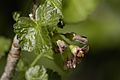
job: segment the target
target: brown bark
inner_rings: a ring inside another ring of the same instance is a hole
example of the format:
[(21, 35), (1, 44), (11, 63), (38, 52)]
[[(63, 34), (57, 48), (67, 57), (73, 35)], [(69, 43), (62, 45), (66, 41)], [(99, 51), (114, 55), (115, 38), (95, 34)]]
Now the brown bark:
[(15, 70), (17, 64), (19, 59), (20, 59), (20, 49), (19, 40), (17, 39), (17, 35), (16, 35), (13, 40), (13, 42), (10, 50), (7, 58), (7, 62), (3, 73), (0, 80), (11, 80), (14, 74)]

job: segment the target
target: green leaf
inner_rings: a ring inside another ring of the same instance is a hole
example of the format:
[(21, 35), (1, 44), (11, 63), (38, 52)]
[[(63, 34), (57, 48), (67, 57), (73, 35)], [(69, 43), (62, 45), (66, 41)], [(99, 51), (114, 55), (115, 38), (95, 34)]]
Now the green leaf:
[(37, 65), (37, 66), (29, 68), (26, 72), (25, 78), (27, 79), (25, 80), (48, 80), (48, 73), (47, 75), (46, 70), (42, 65), (41, 67)]
[[(54, 29), (54, 27), (57, 27), (57, 24), (60, 18), (62, 18), (62, 14), (60, 9), (61, 7), (61, 0), (47, 0), (49, 1), (45, 1), (45, 3), (43, 5), (39, 6), (37, 10), (36, 11), (36, 19), (34, 20), (30, 18), (24, 17), (20, 17), (17, 21), (17, 22), (14, 26), (15, 33), (17, 34), (20, 41), (20, 43), (23, 54), (21, 54), (25, 57), (22, 57), (22, 58), (24, 62), (24, 64), (29, 64), (25, 66), (27, 66), (28, 69), (30, 66), (34, 66), (36, 64), (40, 64), (41, 62), (39, 61), (42, 61), (42, 63), (41, 65), (44, 65), (44, 63), (52, 62), (55, 65), (48, 65), (44, 67), (52, 68), (54, 70), (55, 67), (55, 71), (62, 72), (61, 69), (60, 69), (57, 67), (55, 62), (54, 61), (53, 56), (52, 43), (49, 35)], [(41, 60), (42, 57), (45, 57), (45, 60)], [(26, 54), (29, 53), (31, 54)], [(21, 69), (20, 67), (19, 70)], [(48, 31), (49, 29), (49, 33)]]
[(36, 40), (35, 35), (36, 37), (36, 33), (35, 26), (36, 28), (36, 23), (29, 18), (25, 17), (20, 17), (17, 22), (17, 23), (14, 24), (14, 31), (18, 36), (19, 40), (21, 41), (20, 44), (21, 45), (21, 49), (29, 52), (33, 51), (35, 49), (35, 45), (36, 41), (35, 38)]
[(10, 39), (4, 38), (5, 37), (0, 37), (0, 58), (5, 55), (5, 52), (7, 52), (10, 46), (10, 41), (11, 43)]
[(56, 29), (57, 25), (59, 21), (59, 19), (63, 18), (62, 11), (61, 12), (62, 4), (62, 0), (46, 0), (44, 4), (39, 6), (37, 10), (36, 11), (36, 20), (43, 24), (44, 25), (49, 27), (46, 27), (50, 30), (48, 31), (51, 31), (55, 29)]
[(65, 0), (64, 3), (65, 1), (63, 8), (63, 10), (64, 20), (69, 23), (75, 23), (86, 19), (88, 16), (89, 15), (93, 12), (96, 6), (98, 0)]
[[(15, 31), (18, 36), (20, 40), (20, 43), (22, 51), (27, 51), (27, 52), (35, 55), (36, 56), (33, 60), (33, 62), (31, 62), (31, 66), (34, 66), (36, 63), (40, 58), (40, 56), (41, 58), (43, 54), (48, 53), (46, 54), (51, 54), (53, 53), (51, 48), (52, 48), (50, 37), (49, 38), (48, 32), (46, 26), (40, 24), (34, 21), (29, 18), (24, 17), (20, 17), (22, 18), (19, 18), (17, 22), (14, 26)], [(31, 57), (33, 57), (32, 55)], [(26, 56), (25, 58), (27, 58)]]

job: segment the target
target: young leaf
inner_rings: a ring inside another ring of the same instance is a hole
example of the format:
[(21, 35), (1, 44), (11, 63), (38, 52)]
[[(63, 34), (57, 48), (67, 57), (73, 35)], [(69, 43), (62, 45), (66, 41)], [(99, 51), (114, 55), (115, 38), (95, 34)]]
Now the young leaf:
[(37, 66), (29, 68), (26, 72), (25, 78), (27, 79), (25, 80), (48, 80), (48, 74), (46, 73), (46, 69), (42, 66), (37, 65)]
[(36, 38), (36, 33), (35, 26), (36, 28), (36, 23), (29, 18), (25, 17), (21, 17), (16, 21), (18, 22), (14, 24), (14, 32), (17, 34), (20, 41), (21, 49), (29, 52), (33, 51), (35, 48), (36, 40), (35, 36)]
[(44, 2), (45, 3), (41, 5), (37, 8), (36, 13), (36, 20), (42, 23), (44, 25), (49, 27), (46, 27), (50, 30), (48, 31), (54, 31), (52, 30), (56, 29), (57, 25), (59, 21), (59, 19), (62, 19), (63, 17), (61, 9), (62, 9), (62, 0), (47, 0)]

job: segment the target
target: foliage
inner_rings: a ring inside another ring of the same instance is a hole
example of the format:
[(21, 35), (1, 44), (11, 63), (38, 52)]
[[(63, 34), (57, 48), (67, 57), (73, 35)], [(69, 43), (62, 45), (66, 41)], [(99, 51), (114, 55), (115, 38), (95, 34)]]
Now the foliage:
[(37, 66), (29, 68), (29, 70), (27, 70), (26, 75), (26, 80), (48, 80), (48, 73), (47, 75), (46, 70), (43, 66), (39, 67), (41, 66)]
[[(15, 33), (17, 34), (20, 41), (21, 48), (23, 52), (23, 56), (21, 62), (23, 61), (24, 64), (29, 64), (26, 69), (29, 69), (30, 65), (32, 67), (37, 64), (42, 65), (43, 65), (47, 68), (51, 68), (56, 71), (57, 70), (61, 71), (56, 65), (54, 62), (53, 56), (52, 43), (49, 35), (53, 34), (53, 30), (54, 32), (56, 28), (54, 27), (57, 27), (57, 23), (58, 23), (60, 18), (62, 18), (61, 7), (61, 0), (47, 0), (49, 1), (45, 1), (44, 4), (41, 5), (36, 9), (35, 18), (34, 20), (33, 17), (27, 18), (29, 17), (19, 17), (18, 19), (18, 16), (14, 19), (18, 22), (14, 24)], [(20, 63), (18, 64), (18, 68), (17, 70), (20, 71), (19, 69), (21, 69), (20, 67)], [(49, 63), (54, 64), (52, 65), (46, 65)], [(44, 62), (38, 63), (39, 61), (43, 61), (44, 59)], [(43, 57), (43, 60), (39, 60), (42, 59)], [(29, 59), (31, 60), (26, 60)], [(59, 72), (62, 73), (64, 72)], [(25, 54), (25, 58), (24, 56)], [(24, 67), (23, 65), (22, 67)]]
[[(57, 32), (57, 27), (61, 27), (64, 26), (63, 21), (62, 23), (63, 18), (62, 11), (61, 13), (62, 5), (62, 0), (46, 0), (43, 5), (38, 6), (38, 7), (35, 12), (35, 16), (34, 14), (30, 14), (30, 17), (19, 17), (19, 14), (15, 14), (14, 17), (17, 23), (14, 24), (14, 30), (17, 35), (18, 35), (18, 40), (19, 38), (22, 52), (22, 60), (19, 62), (17, 70), (20, 71), (25, 71), (26, 73), (26, 79), (30, 80), (34, 79), (34, 76), (30, 76), (30, 75), (34, 75), (40, 80), (42, 79), (38, 78), (42, 76), (37, 76), (38, 72), (32, 73), (34, 74), (30, 73), (31, 71), (31, 70), (35, 70), (36, 72), (36, 67), (33, 69), (33, 66), (37, 65), (42, 66), (43, 66), (46, 68), (52, 69), (53, 71), (58, 72), (59, 75), (63, 78), (68, 75), (69, 71), (70, 72), (69, 68), (75, 68), (83, 56), (87, 49), (88, 48), (88, 42), (86, 42), (87, 39), (74, 33), (65, 33), (65, 34)], [(70, 47), (72, 46), (76, 46), (74, 48)], [(22, 65), (20, 64), (21, 62), (22, 64)], [(23, 67), (23, 69), (20, 68)], [(27, 66), (25, 65), (28, 64)], [(81, 45), (82, 43), (82, 47)], [(87, 47), (85, 47), (86, 45)], [(27, 73), (26, 71), (27, 69)], [(24, 73), (23, 75), (25, 75)], [(43, 78), (42, 80), (44, 80)], [(24, 68), (25, 67), (27, 68)], [(38, 67), (37, 68), (38, 70)]]
[[(28, 66), (22, 65), (21, 67), (20, 64), (19, 62), (17, 71), (23, 70), (20, 68), (22, 67), (26, 67), (25, 71), (28, 70), (26, 73), (27, 76), (30, 70), (36, 65), (45, 66), (43, 67), (51, 69), (54, 71), (59, 73), (62, 77), (62, 78), (67, 75), (68, 75), (69, 71), (68, 68), (75, 68), (79, 61), (80, 59), (81, 61), (82, 56), (77, 56), (79, 55), (83, 55), (82, 48), (78, 48), (81, 47), (82, 47), (86, 49), (87, 48), (83, 46), (79, 46), (84, 40), (84, 38), (76, 35), (75, 33), (70, 33), (62, 34), (57, 31), (57, 27), (64, 26), (63, 21), (62, 23), (63, 16), (61, 11), (62, 7), (62, 0), (46, 0), (43, 4), (38, 7), (35, 12), (35, 16), (32, 15), (34, 14), (30, 14), (30, 17), (20, 17), (18, 16), (20, 15), (15, 13), (14, 18), (15, 19), (17, 23), (14, 24), (14, 28), (15, 32), (18, 36), (18, 38), (20, 41), (20, 42), (22, 53), (23, 56), (21, 61), (20, 62), (24, 64), (28, 64)], [(76, 47), (77, 48), (72, 49), (71, 47), (72, 45), (76, 45)], [(32, 80), (33, 77), (31, 76), (31, 79), (28, 79), (28, 75), (26, 78), (29, 80)], [(84, 45), (88, 45), (86, 41)], [(75, 37), (79, 37), (75, 39), (74, 39)], [(79, 42), (76, 44), (74, 43)], [(74, 53), (73, 51), (75, 49)], [(73, 37), (73, 41), (72, 39)], [(31, 66), (32, 68), (30, 68)], [(32, 73), (30, 74), (32, 75)], [(39, 77), (38, 75), (37, 77)]]

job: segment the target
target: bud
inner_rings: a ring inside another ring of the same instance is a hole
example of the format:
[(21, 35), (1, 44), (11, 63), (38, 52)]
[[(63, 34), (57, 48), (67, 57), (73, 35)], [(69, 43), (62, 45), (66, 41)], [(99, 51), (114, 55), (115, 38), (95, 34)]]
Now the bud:
[(83, 44), (87, 44), (88, 42), (87, 37), (74, 34), (73, 40), (78, 41)]
[(79, 64), (84, 56), (86, 51), (86, 49), (82, 48), (81, 48), (78, 46), (74, 45), (70, 45), (69, 47), (72, 53), (73, 54), (71, 58), (67, 59), (66, 64), (65, 64), (68, 69), (76, 68), (77, 64)]
[(63, 42), (65, 41), (59, 40), (55, 43), (57, 43), (58, 49), (60, 53), (63, 53), (66, 47), (67, 47), (65, 43)]

